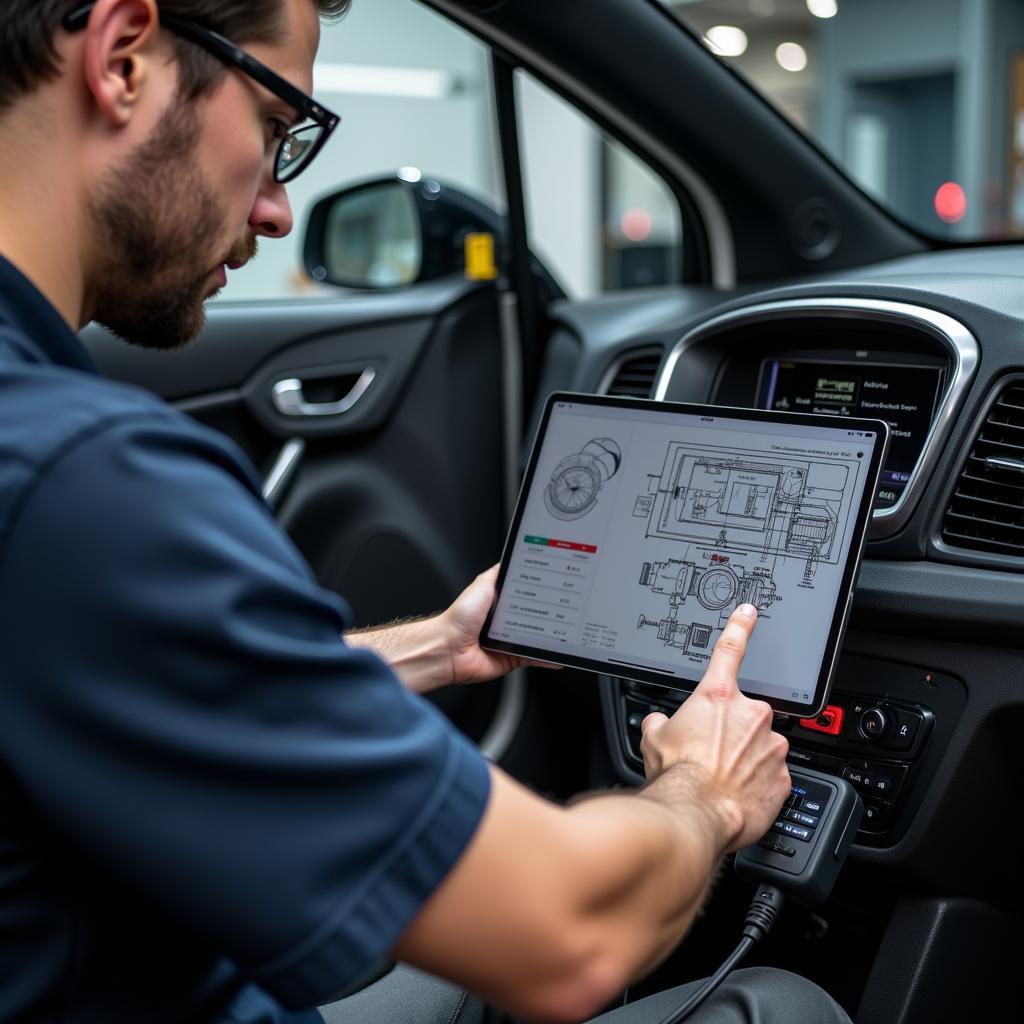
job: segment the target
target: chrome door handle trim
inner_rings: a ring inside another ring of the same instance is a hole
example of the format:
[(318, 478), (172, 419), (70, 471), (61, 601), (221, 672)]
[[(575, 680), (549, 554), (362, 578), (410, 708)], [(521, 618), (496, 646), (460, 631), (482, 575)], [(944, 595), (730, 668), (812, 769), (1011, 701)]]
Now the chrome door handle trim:
[(274, 509), (294, 475), (305, 450), (306, 442), (298, 437), (288, 441), (281, 450), (263, 483), (262, 491), (264, 499), (270, 508)]
[(340, 400), (333, 402), (310, 402), (305, 399), (303, 392), (303, 380), (296, 378), (283, 379), (274, 384), (272, 390), (272, 402), (277, 411), (284, 416), (295, 417), (312, 417), (335, 416), (348, 412), (362, 397), (375, 379), (376, 371), (373, 367), (366, 367), (350, 391)]

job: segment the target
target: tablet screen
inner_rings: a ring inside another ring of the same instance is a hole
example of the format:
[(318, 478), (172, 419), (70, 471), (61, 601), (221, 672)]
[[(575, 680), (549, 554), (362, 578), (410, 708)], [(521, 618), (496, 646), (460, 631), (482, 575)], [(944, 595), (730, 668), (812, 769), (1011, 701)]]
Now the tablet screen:
[(503, 559), (498, 598), (483, 632), (484, 645), (691, 690), (703, 675), (720, 632), (736, 606), (747, 601), (758, 608), (759, 621), (741, 670), (741, 689), (791, 713), (814, 714), (823, 703), (877, 479), (887, 428), (880, 422), (562, 395), (552, 397), (533, 454)]

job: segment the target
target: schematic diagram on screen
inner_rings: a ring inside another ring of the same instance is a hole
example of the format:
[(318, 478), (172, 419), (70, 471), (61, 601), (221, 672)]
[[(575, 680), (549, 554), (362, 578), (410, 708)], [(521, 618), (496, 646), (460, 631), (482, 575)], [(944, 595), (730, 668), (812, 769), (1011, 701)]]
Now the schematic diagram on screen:
[(580, 450), (565, 457), (556, 465), (543, 494), (545, 506), (553, 517), (566, 521), (579, 519), (593, 509), (597, 503), (599, 493), (606, 482), (618, 472), (622, 462), (621, 448), (612, 438), (602, 437), (590, 440)]
[(814, 591), (816, 575), (822, 566), (839, 566), (860, 465), (825, 455), (809, 457), (669, 442), (660, 473), (648, 474), (648, 493), (636, 496), (632, 517), (645, 519), (645, 541), (652, 555), (640, 564), (637, 584), (659, 603), (639, 615), (636, 630), (655, 633), (662, 645), (677, 649), (693, 660), (707, 660), (728, 617), (739, 604), (750, 603), (763, 613), (799, 590)]
[[(780, 597), (770, 569), (764, 566), (749, 567), (731, 560), (730, 556), (702, 552), (708, 562), (701, 564), (694, 560), (670, 559), (660, 562), (643, 562), (638, 585), (668, 600), (669, 612), (661, 618), (652, 619), (641, 613), (637, 626), (637, 630), (654, 629), (664, 645), (678, 648), (698, 659), (709, 659), (715, 640), (735, 607), (743, 603), (751, 603), (760, 611), (770, 608)], [(699, 614), (704, 621), (684, 621)], [(685, 615), (687, 603), (693, 611), (689, 617)]]
[(661, 474), (649, 476), (651, 493), (637, 497), (650, 500), (646, 537), (710, 545), (720, 549), (804, 560), (807, 565), (806, 575), (812, 579), (816, 563), (838, 564), (858, 466), (837, 459), (793, 457), (669, 442)]

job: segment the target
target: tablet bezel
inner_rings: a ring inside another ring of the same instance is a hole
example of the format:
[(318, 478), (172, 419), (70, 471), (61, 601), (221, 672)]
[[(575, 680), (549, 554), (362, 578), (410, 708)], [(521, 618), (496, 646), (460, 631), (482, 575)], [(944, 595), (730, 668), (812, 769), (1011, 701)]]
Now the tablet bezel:
[(488, 633), (508, 571), (539, 456), (554, 405), (565, 402), (601, 408), (612, 407), (684, 415), (713, 416), (743, 421), (823, 428), (874, 431), (880, 436), (867, 465), (867, 476), (856, 515), (853, 534), (834, 608), (812, 701), (807, 704), (751, 693), (751, 697), (766, 701), (779, 713), (806, 718), (816, 717), (826, 705), (831, 687), (836, 659), (845, 633), (854, 588), (864, 550), (879, 477), (889, 445), (889, 425), (882, 420), (787, 412), (614, 397), (568, 392), (555, 392), (548, 397), (535, 437), (502, 554), (494, 601), (481, 630), (480, 646), (486, 650), (523, 657), (540, 662), (582, 669), (605, 675), (657, 685), (690, 693), (699, 682), (637, 668), (624, 673), (621, 665), (572, 655), (559, 656), (557, 652), (524, 644), (488, 638)]

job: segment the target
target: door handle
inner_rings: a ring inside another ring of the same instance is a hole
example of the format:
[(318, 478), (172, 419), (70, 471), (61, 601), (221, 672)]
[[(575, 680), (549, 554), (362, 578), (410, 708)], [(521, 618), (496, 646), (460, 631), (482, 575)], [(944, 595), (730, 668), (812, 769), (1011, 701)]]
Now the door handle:
[(376, 370), (372, 367), (366, 367), (349, 392), (339, 400), (328, 402), (311, 402), (306, 399), (303, 390), (303, 380), (296, 378), (289, 378), (281, 380), (274, 384), (272, 390), (272, 402), (277, 411), (287, 417), (312, 417), (335, 416), (347, 413), (363, 397), (375, 378)]

